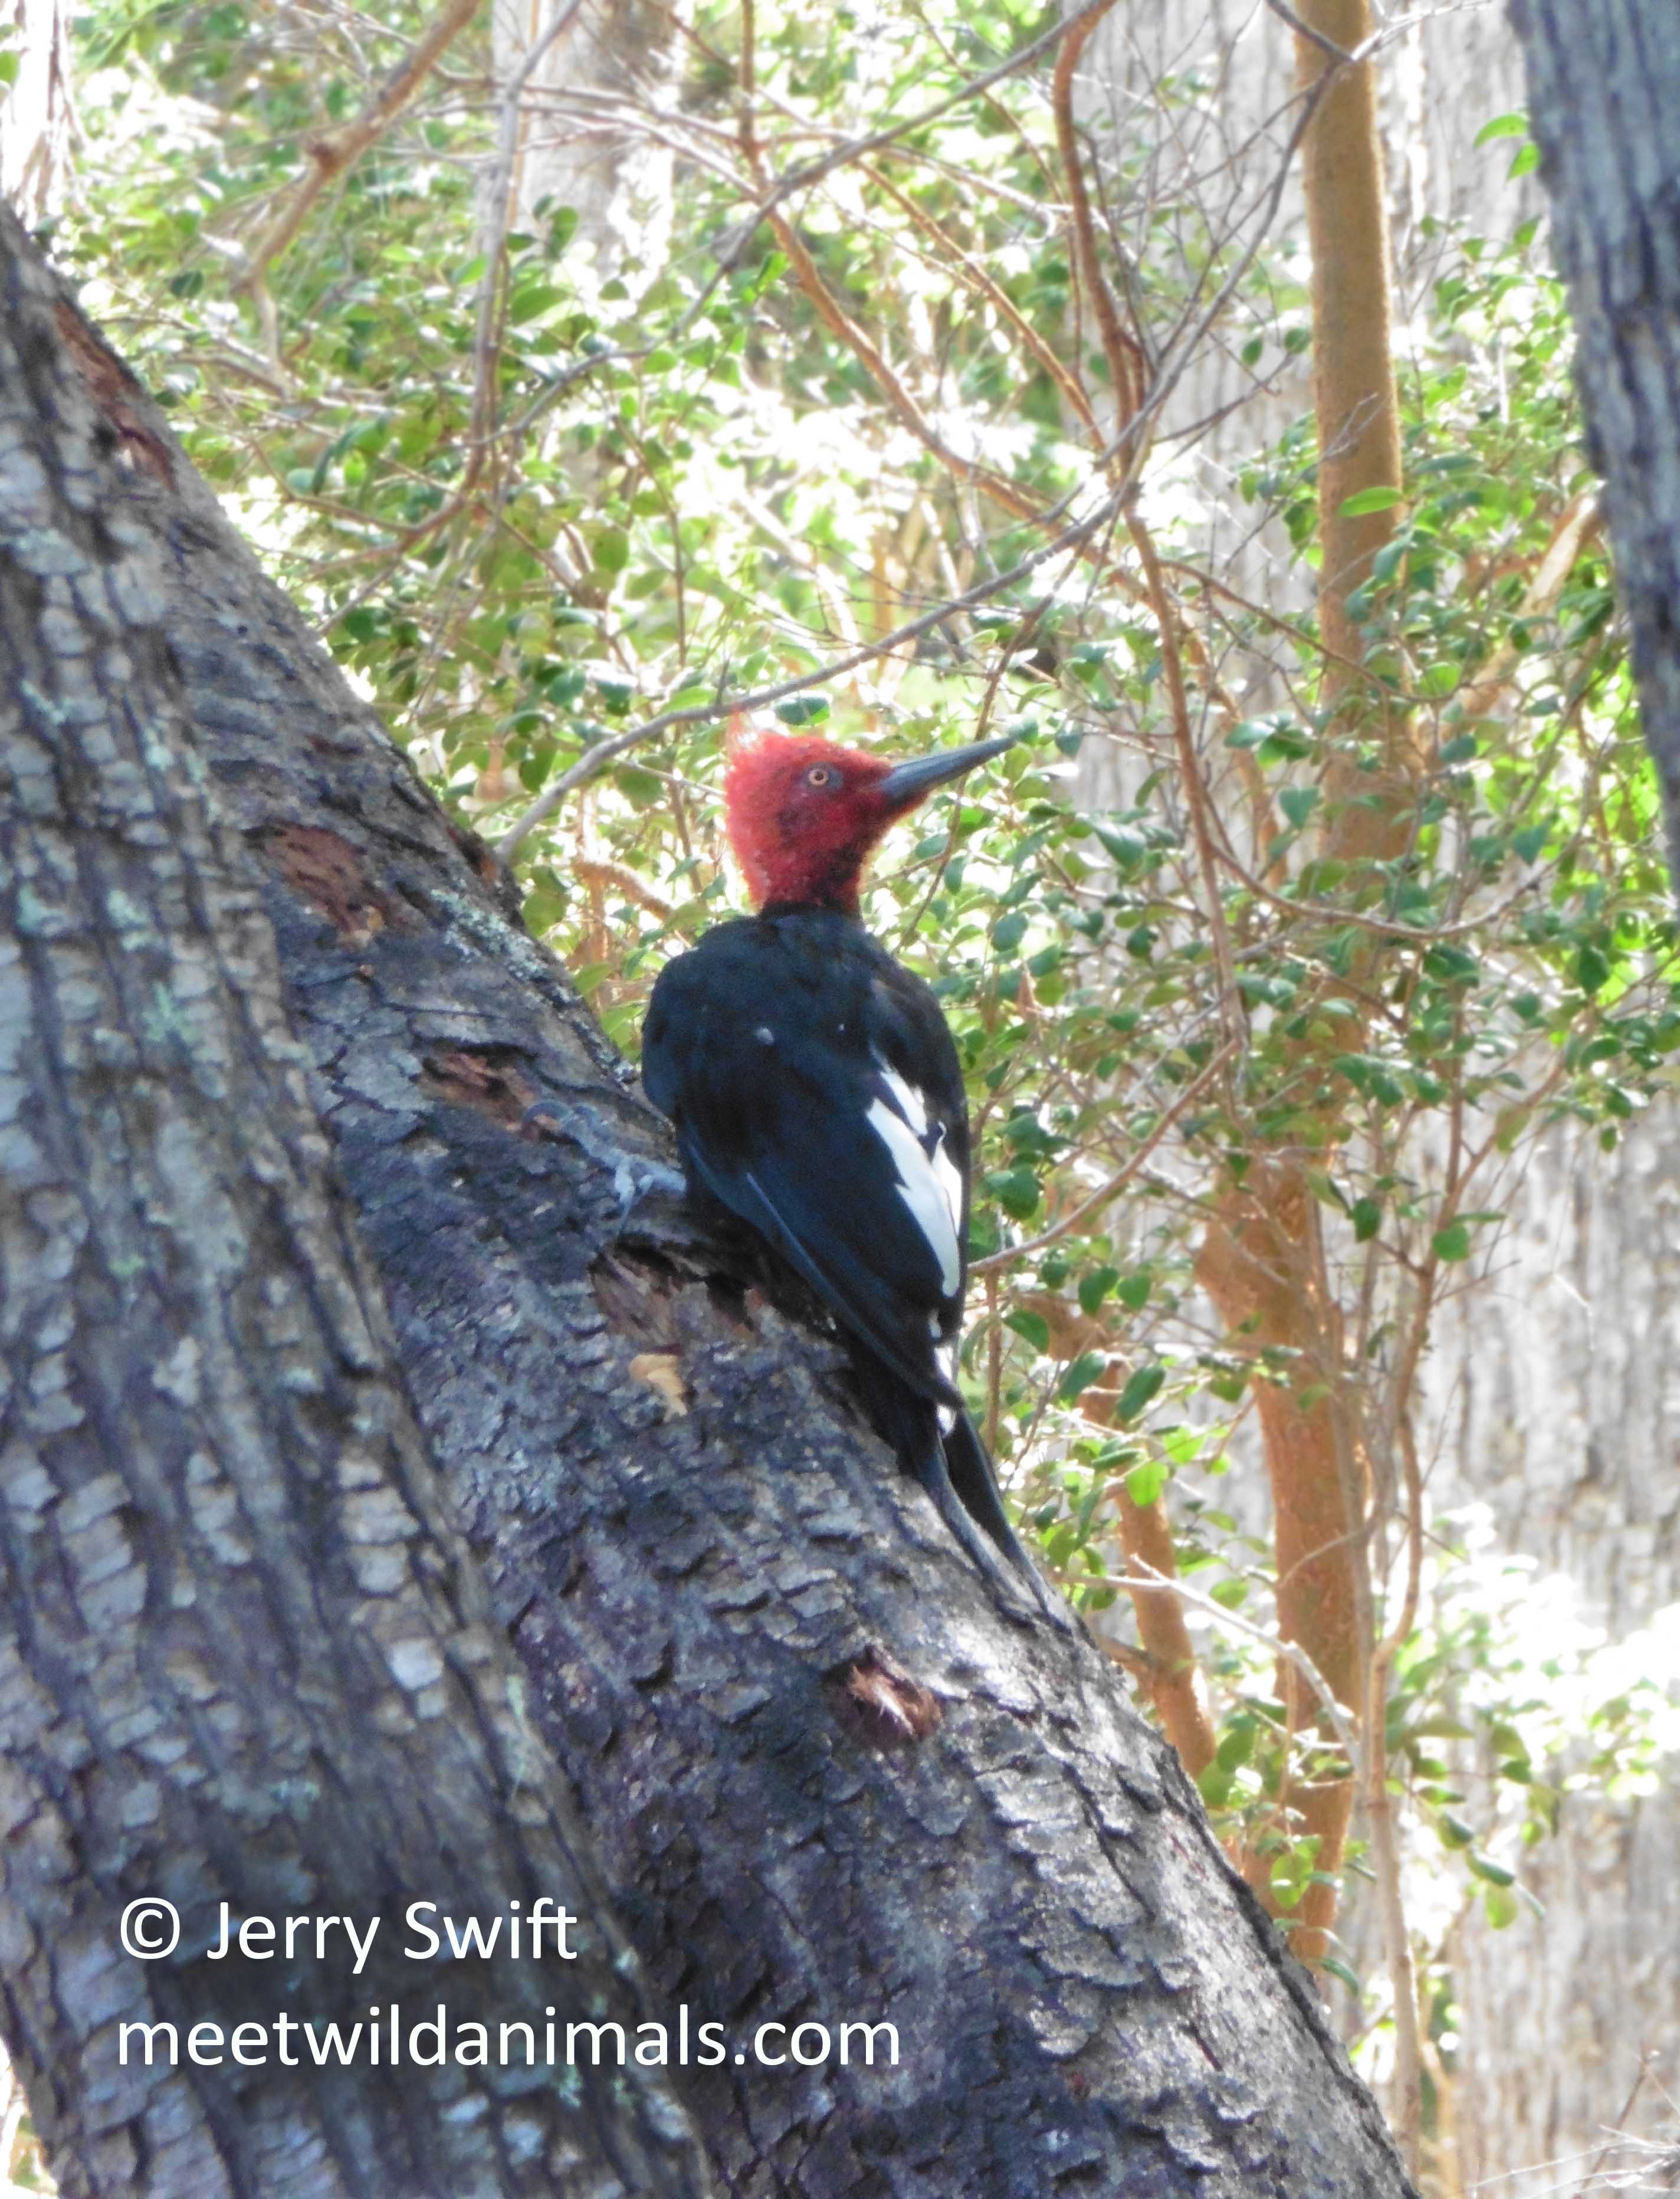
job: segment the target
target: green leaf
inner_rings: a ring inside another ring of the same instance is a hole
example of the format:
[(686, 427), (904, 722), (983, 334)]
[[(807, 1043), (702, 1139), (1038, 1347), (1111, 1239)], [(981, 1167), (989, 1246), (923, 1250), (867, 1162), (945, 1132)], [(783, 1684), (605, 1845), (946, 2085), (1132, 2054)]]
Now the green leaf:
[(1344, 500), (1339, 507), (1339, 516), (1352, 517), (1388, 510), (1404, 502), (1404, 493), (1398, 487), (1374, 486), (1356, 493)]
[(1588, 943), (1579, 949), (1574, 960), (1573, 974), (1581, 990), (1590, 996), (1600, 991), (1607, 981), (1611, 973), (1611, 966), (1606, 956), (1597, 947)]
[(627, 536), (621, 530), (608, 528), (598, 535), (592, 546), (592, 554), (595, 567), (604, 573), (623, 572), (629, 562), (630, 548)]
[(827, 717), (831, 709), (829, 697), (820, 695), (809, 695), (787, 698), (774, 706), (774, 715), (781, 721), (790, 726), (806, 725)]
[(1483, 1887), (1483, 1905), (1490, 1924), (1496, 1930), (1505, 1929), (1516, 1921), (1520, 1911), (1517, 1898), (1509, 1888), (1492, 1884)]
[(990, 936), (993, 946), (1000, 954), (1008, 954), (1018, 946), (1028, 928), (1029, 919), (1025, 912), (1016, 910), (1005, 914), (993, 925)]
[(1206, 1766), (1198, 1778), (1197, 1784), (1205, 1804), (1210, 1809), (1219, 1808), (1228, 1800), (1235, 1782), (1234, 1774), (1219, 1764), (1216, 1759)]
[(1119, 1280), (1118, 1270), (1111, 1267), (1105, 1267), (1088, 1273), (1082, 1278), (1078, 1286), (1078, 1298), (1082, 1311), (1088, 1316), (1094, 1316), (1105, 1298)]
[(1274, 715), (1268, 717), (1240, 722), (1226, 735), (1224, 746), (1238, 750), (1260, 748), (1292, 731), (1292, 721), (1284, 715)]
[(1466, 1852), (1466, 1861), (1472, 1873), (1489, 1884), (1508, 1888), (1515, 1884), (1516, 1874), (1507, 1867), (1498, 1863), (1481, 1851), (1472, 1847)]
[(1072, 1403), (1107, 1370), (1108, 1362), (1106, 1356), (1099, 1352), (1084, 1352), (1075, 1361), (1064, 1375), (1058, 1389), (1058, 1397), (1062, 1403)]
[(1166, 1381), (1167, 1369), (1160, 1364), (1151, 1364), (1135, 1370), (1123, 1389), (1116, 1410), (1116, 1419), (1122, 1426), (1135, 1420), (1150, 1405)]
[(987, 1189), (1012, 1219), (1025, 1220), (1036, 1210), (1042, 1193), (1037, 1177), (1030, 1168), (1022, 1166), (994, 1174), (986, 1179)]
[(1380, 1201), (1366, 1194), (1356, 1201), (1351, 1210), (1356, 1242), (1365, 1243), (1375, 1237), (1381, 1225), (1382, 1210)]
[(1525, 111), (1512, 111), (1494, 118), (1482, 127), (1473, 142), (1473, 149), (1479, 149), (1486, 144), (1505, 137), (1526, 137), (1529, 129), (1529, 118)]
[(1146, 1508), (1157, 1502), (1165, 1487), (1169, 1476), (1169, 1467), (1164, 1460), (1151, 1459), (1143, 1461), (1130, 1469), (1126, 1478), (1127, 1492), (1132, 1502), (1140, 1508)]
[(1035, 1350), (1041, 1354), (1048, 1350), (1051, 1333), (1048, 1322), (1040, 1314), (1027, 1309), (1016, 1309), (1004, 1316), (1004, 1326), (1031, 1344)]
[(1434, 1233), (1432, 1240), (1436, 1255), (1444, 1262), (1452, 1263), (1461, 1262), (1469, 1257), (1471, 1247), (1470, 1234), (1465, 1222), (1455, 1219), (1444, 1228)]

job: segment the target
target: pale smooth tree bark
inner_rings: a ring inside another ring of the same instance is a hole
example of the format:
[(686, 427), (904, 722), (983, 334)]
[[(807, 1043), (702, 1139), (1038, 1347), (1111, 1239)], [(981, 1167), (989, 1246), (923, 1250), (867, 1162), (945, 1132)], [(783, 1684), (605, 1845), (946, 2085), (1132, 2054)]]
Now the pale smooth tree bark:
[(675, 96), (674, 68), (679, 49), (674, 12), (652, 0), (493, 0), (491, 17), (494, 67), (499, 95), (514, 110), (504, 119), (511, 130), (486, 177), (492, 236), (534, 225), (538, 204), (571, 209), (578, 219), (569, 256), (575, 277), (580, 261), (598, 284), (623, 275), (636, 291), (664, 265), (670, 235), (675, 162), (656, 125), (660, 102)]
[(1551, 201), (1558, 261), (1568, 286), (1578, 340), (1578, 376), (1594, 461), (1602, 470), (1620, 603), (1629, 623), (1645, 731), (1660, 779), (1673, 872), (1680, 883), (1680, 16), (1666, 0), (1513, 0), (1511, 13), (1527, 56), (1531, 124)]
[[(1560, 1123), (1525, 1160), (1522, 1193), (1470, 1318), (1445, 1327), (1425, 1372), (1425, 1455), (1443, 1508), (1475, 1499), (1488, 1507), (1496, 1548), (1531, 1558), (1535, 1595), (1619, 1644), (1669, 1613), (1639, 1663), (1643, 1677), (1672, 1682), (1680, 1573), (1680, 1110), (1650, 1108), (1607, 1158), (1590, 1130)], [(1653, 2139), (1672, 2122), (1673, 2074), (1680, 2045), (1680, 1790), (1671, 1759), (1646, 1794), (1566, 1797), (1556, 1833), (1521, 1855), (1521, 1878), (1543, 1908), (1495, 1933), (1471, 1899), (1451, 1952), (1462, 2019), (1441, 2140), (1463, 2191), (1486, 2184), (1516, 2199), (1556, 2192), (1560, 2159), (1585, 2166), (1636, 2091), (1644, 2057), (1657, 2057), (1625, 2120), (1628, 2134)], [(1631, 2157), (1611, 2151), (1605, 2167), (1627, 2170)], [(1478, 1782), (1467, 1815), (1479, 1816), (1485, 1796)]]
[[(1019, 2199), (1079, 2188), (1161, 2199), (1388, 2199), (1411, 2188), (1307, 1980), (1226, 1860), (1171, 1753), (1126, 1705), (1114, 1668), (1088, 1643), (995, 1607), (858, 1416), (835, 1343), (751, 1245), (708, 1237), (655, 1183), (672, 1146), (481, 847), (446, 819), (238, 541), (149, 403), (5, 220), (0, 392), (9, 412), (4, 587), (8, 854), (50, 833), (59, 866), (25, 902), (15, 1129), (42, 1153), (14, 1228), (59, 1234), (6, 1303), (33, 1385), (14, 1389), (3, 1459), (13, 1507), (3, 1552), (15, 1703), (1, 1735), (13, 1835), (0, 1900), (5, 2028), (76, 2191), (297, 2190), (309, 2143), (359, 2194), (596, 2188), (607, 2144), (640, 2145), (674, 2190), (695, 2173), (656, 2093), (556, 2086), (481, 2112), (499, 2135), (493, 2167), (458, 2170), (443, 2078), (393, 2122), (377, 2088), (302, 2086), (271, 2070), (204, 2087), (204, 2177), (163, 2177), (145, 2148), (104, 2166), (103, 2136), (133, 2127), (97, 2056), (133, 1972), (108, 1949), (112, 1903), (165, 1875), (189, 1892), (347, 1908), (432, 1886), (492, 1914), (511, 1886), (592, 1885), (581, 1835), (540, 1769), (545, 1742), (565, 1770), (655, 2018), (720, 2022), (737, 2052), (663, 2073), (731, 2194)], [(522, 1666), (521, 1771), (465, 1568), (434, 1512), (393, 1356)], [(891, 2021), (899, 2059), (761, 2067), (748, 2049), (759, 2026)], [(264, 980), (257, 878), (335, 1180), (300, 1122)], [(340, 1183), (389, 1309), (386, 1340)], [(53, 1986), (57, 1966), (84, 1993), (67, 2027)], [(211, 883), (232, 830), (253, 861)], [(536, 1098), (555, 1103), (542, 1139), (518, 1134)], [(274, 1874), (308, 1842), (295, 1897)]]
[(52, 205), (69, 158), (72, 103), (68, 8), (65, 0), (0, 0), (0, 56), (10, 55), (17, 71), (9, 88), (0, 83), (0, 194), (28, 223), (38, 222)]

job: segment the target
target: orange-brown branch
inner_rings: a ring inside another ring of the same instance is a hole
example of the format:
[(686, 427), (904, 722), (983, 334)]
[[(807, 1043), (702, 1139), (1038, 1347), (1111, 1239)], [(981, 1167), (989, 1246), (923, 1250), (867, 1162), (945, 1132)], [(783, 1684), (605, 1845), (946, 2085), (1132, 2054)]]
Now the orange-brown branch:
[(1070, 25), (1062, 43), (1053, 80), (1053, 108), (1068, 195), (1076, 265), (1082, 286), (1090, 299), (1114, 394), (1117, 435), (1135, 417), (1143, 399), (1147, 370), (1142, 347), (1125, 325), (1101, 265), (1090, 197), (1084, 178), (1082, 150), (1072, 106), (1073, 81), (1087, 43), (1115, 0), (1093, 0)]
[[(1129, 1589), (1136, 1616), (1139, 1639), (1147, 1663), (1142, 1677), (1164, 1729), (1192, 1778), (1198, 1778), (1213, 1760), (1218, 1747), (1205, 1682), (1186, 1620), (1182, 1600), (1170, 1587)], [(1164, 1499), (1158, 1496), (1146, 1507), (1135, 1503), (1123, 1479), (1116, 1484), (1115, 1496), (1121, 1539), (1131, 1572), (1157, 1573), (1169, 1583), (1176, 1578), (1176, 1565), (1170, 1523)]]

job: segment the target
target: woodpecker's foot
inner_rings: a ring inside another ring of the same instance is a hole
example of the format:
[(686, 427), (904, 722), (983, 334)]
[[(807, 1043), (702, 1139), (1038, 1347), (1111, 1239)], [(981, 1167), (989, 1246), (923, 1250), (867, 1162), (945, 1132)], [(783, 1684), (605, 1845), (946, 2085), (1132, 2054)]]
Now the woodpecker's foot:
[[(540, 1134), (553, 1136), (561, 1134), (566, 1122), (566, 1111), (559, 1102), (551, 1099), (540, 1099), (528, 1106), (522, 1117), (517, 1134), (523, 1139), (532, 1139)], [(545, 1128), (545, 1124), (552, 1124), (555, 1128)]]
[[(661, 1195), (680, 1199), (686, 1195), (686, 1181), (680, 1170), (658, 1163), (623, 1158), (617, 1159), (613, 1173), (613, 1187), (618, 1203), (615, 1225), (621, 1229), (636, 1207), (650, 1196)], [(576, 1115), (555, 1099), (540, 1099), (524, 1110), (518, 1132), (522, 1138), (576, 1136)]]
[(615, 1171), (614, 1187), (619, 1199), (617, 1226), (621, 1229), (637, 1206), (656, 1194), (680, 1200), (686, 1197), (687, 1181), (680, 1170), (662, 1164), (642, 1161), (633, 1164), (627, 1159)]

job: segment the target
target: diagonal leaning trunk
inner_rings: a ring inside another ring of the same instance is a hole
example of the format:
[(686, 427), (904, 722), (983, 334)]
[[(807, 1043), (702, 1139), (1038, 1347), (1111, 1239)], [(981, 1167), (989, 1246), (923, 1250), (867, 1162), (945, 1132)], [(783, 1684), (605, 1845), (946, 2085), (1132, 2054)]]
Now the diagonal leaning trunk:
[[(67, 2191), (102, 2195), (692, 2192), (705, 2187), (687, 2132), (699, 2130), (717, 2189), (737, 2194), (1028, 2199), (1053, 2193), (1396, 2199), (1410, 2187), (1307, 1981), (1222, 1856), (1180, 1770), (1088, 1645), (1000, 1619), (854, 1410), (832, 1347), (749, 1249), (707, 1238), (680, 1208), (633, 1195), (671, 1160), (668, 1139), (477, 844), (453, 828), (237, 540), (148, 400), (0, 215), (0, 647), (5, 896), (6, 1432), (0, 1446), (3, 2024)], [(343, 2015), (402, 1994), (476, 2020), (534, 2015), (534, 1997), (671, 2033), (669, 2068), (545, 2070), (113, 2071), (118, 2019), (262, 2015), (317, 1994)], [(316, 1978), (310, 1965), (142, 1966), (116, 1951), (121, 1904), (156, 1891), (211, 1930), (215, 1910), (388, 1916), (421, 1899), (489, 1919), (544, 1890), (586, 1920), (580, 1963)], [(681, 2009), (729, 2040), (720, 2064), (677, 2058)], [(886, 2023), (870, 2067), (843, 2025)], [(544, 1139), (517, 1134), (535, 1099), (554, 1103)], [(639, 1962), (615, 1959), (610, 1899)]]
[[(493, 2092), (462, 2068), (372, 2064), (290, 2074), (267, 2036), (278, 2014), (348, 2028), (402, 2002), (416, 2020), (444, 1999), (464, 2023), (647, 2017), (564, 1782), (526, 1738), (514, 1665), (449, 1509), (394, 1359), (382, 1298), (314, 1113), (251, 866), (207, 785), (169, 640), (171, 575), (137, 484), (160, 491), (178, 462), (125, 401), (122, 376), (26, 251), (6, 215), (0, 357), (0, 1946), (6, 2035), (64, 2193), (361, 2195), (471, 2191), (699, 2194), (710, 2188), (692, 2132), (657, 2071), (588, 2070), (578, 2091)], [(505, 1919), (545, 1895), (586, 1921), (574, 1963), (437, 1966), (395, 1953), (408, 1901)], [(213, 1957), (225, 1903), (236, 1922), (301, 1912), (350, 1918), (370, 1959), (354, 1969), (311, 1932), (297, 1961)], [(181, 1919), (176, 1951), (155, 1907), (143, 1960), (121, 1951), (120, 1913), (164, 1899)]]

